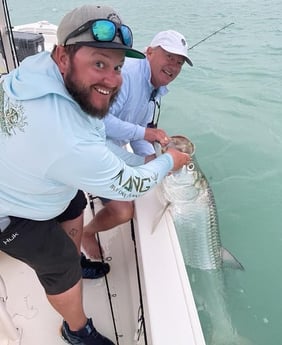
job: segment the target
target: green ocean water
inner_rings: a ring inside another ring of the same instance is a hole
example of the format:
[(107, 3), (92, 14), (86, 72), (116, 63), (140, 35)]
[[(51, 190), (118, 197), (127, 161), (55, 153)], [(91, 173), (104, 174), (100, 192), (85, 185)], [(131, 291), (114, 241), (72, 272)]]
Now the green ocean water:
[[(165, 128), (170, 135), (181, 134), (188, 136), (195, 143), (197, 158), (213, 189), (218, 210), (222, 242), (238, 259), (246, 270), (242, 272), (229, 270), (225, 275), (226, 299), (234, 328), (254, 345), (282, 345), (282, 226), (281, 222), (282, 194), (282, 94), (282, 2), (277, 0), (221, 0), (217, 1), (205, 0), (192, 1), (188, 0), (171, 1), (137, 0), (112, 1), (96, 3), (111, 5), (120, 12), (125, 22), (133, 28), (136, 48), (143, 49), (159, 30), (174, 29), (183, 33), (191, 46), (229, 23), (233, 24), (190, 50), (190, 55), (195, 67), (184, 66), (180, 76), (169, 86), (170, 92), (163, 100), (160, 127)], [(56, 24), (65, 12), (86, 2), (69, 0), (43, 2), (38, 0), (9, 0), (12, 24), (16, 25), (44, 19)], [(203, 320), (205, 334), (209, 333), (208, 324)]]

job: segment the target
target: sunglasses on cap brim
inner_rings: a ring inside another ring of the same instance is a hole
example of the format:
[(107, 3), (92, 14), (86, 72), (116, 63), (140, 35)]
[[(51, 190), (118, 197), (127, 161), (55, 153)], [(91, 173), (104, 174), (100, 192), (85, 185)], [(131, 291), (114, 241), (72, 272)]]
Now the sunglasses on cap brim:
[(91, 32), (95, 41), (100, 42), (112, 42), (116, 36), (120, 37), (123, 44), (128, 47), (131, 48), (133, 44), (133, 37), (131, 29), (127, 26), (123, 24), (119, 24), (115, 22), (105, 19), (99, 19), (95, 20), (91, 20), (82, 25), (68, 35), (65, 40), (63, 45), (65, 46), (68, 40), (79, 35), (84, 32), (90, 29)]

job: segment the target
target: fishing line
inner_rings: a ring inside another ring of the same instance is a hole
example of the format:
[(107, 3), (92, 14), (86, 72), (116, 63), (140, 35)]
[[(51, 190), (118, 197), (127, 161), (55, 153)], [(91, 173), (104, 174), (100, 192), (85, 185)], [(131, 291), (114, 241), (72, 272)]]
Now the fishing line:
[(230, 26), (234, 24), (234, 22), (232, 22), (228, 24), (212, 33), (198, 42), (191, 47), (187, 49), (190, 50), (195, 47), (201, 43), (205, 41), (214, 35)]
[[(153, 90), (150, 99), (150, 101), (154, 101), (154, 106), (153, 119), (147, 126), (147, 127), (152, 128), (157, 128), (160, 115), (160, 103), (155, 101), (155, 97), (156, 93), (157, 90)], [(234, 22), (232, 22), (215, 31), (209, 35), (199, 41), (189, 48), (188, 47), (188, 51), (197, 46), (211, 37), (222, 31), (228, 27), (234, 24)], [(156, 111), (156, 107), (158, 106), (158, 115), (156, 120), (154, 119)]]
[(131, 235), (134, 246), (135, 259), (136, 267), (137, 278), (139, 294), (139, 302), (140, 304), (138, 312), (138, 325), (141, 326), (137, 330), (137, 341), (139, 340), (143, 329), (144, 343), (144, 345), (148, 345), (148, 342), (146, 328), (144, 312), (144, 307), (142, 295), (140, 271), (138, 260), (137, 246), (136, 244), (135, 231), (134, 222), (132, 218), (130, 221), (131, 231)]
[[(109, 285), (107, 274), (105, 274), (104, 277), (107, 291), (112, 319), (117, 345), (119, 345), (119, 336), (115, 319), (116, 319), (114, 313), (114, 309), (112, 301), (112, 296)], [(95, 208), (94, 199), (98, 197), (96, 197), (89, 193), (87, 193), (89, 201), (90, 208), (92, 213), (92, 217), (94, 218), (96, 214), (95, 212)], [(97, 232), (97, 237), (99, 249), (101, 257), (103, 263), (105, 262), (104, 259), (101, 243), (100, 238), (98, 233)]]

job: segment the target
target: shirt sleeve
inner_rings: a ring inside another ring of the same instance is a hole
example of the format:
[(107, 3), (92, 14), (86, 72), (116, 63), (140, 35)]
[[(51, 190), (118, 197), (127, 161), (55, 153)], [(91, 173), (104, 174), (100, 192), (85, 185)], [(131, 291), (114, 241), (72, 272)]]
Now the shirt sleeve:
[(130, 141), (135, 140), (144, 139), (145, 133), (145, 127), (125, 121), (122, 120), (115, 116), (110, 113), (108, 113), (104, 120), (105, 125), (106, 129), (106, 136), (114, 140), (121, 140), (129, 142)]
[(107, 138), (106, 143), (107, 145), (111, 151), (124, 161), (125, 161), (127, 165), (132, 166), (138, 166), (144, 164), (145, 164), (145, 157), (141, 155), (138, 155), (132, 152), (129, 152), (126, 148), (115, 144), (112, 140), (108, 139)]
[(136, 115), (135, 109), (136, 105), (134, 100), (132, 98), (132, 80), (133, 76), (126, 72), (123, 76), (123, 82), (118, 94), (111, 106), (109, 111), (107, 115), (104, 119), (104, 123), (106, 128), (106, 136), (111, 139), (118, 141), (129, 142), (133, 140), (137, 140), (144, 139), (145, 133), (145, 128), (144, 123), (140, 122)]
[(133, 152), (137, 154), (137, 155), (144, 156), (144, 157), (155, 153), (155, 151), (153, 145), (149, 142), (145, 140), (134, 140), (136, 141), (131, 141), (130, 144), (133, 150)]
[(95, 195), (115, 200), (132, 200), (143, 195), (163, 179), (173, 167), (173, 160), (170, 154), (164, 154), (146, 164), (136, 167), (129, 167), (123, 160), (118, 157), (103, 143), (95, 143), (95, 145), (78, 145), (67, 154), (55, 161), (48, 170), (47, 177), (55, 180), (63, 184), (67, 184)]

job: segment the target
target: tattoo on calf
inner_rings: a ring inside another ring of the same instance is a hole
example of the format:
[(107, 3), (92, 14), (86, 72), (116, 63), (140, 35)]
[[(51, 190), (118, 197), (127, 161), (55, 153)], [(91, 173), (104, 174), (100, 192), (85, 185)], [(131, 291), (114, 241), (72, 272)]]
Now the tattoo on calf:
[(77, 235), (78, 231), (77, 229), (73, 228), (68, 232), (70, 237), (75, 237)]

